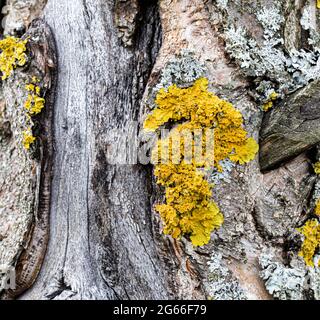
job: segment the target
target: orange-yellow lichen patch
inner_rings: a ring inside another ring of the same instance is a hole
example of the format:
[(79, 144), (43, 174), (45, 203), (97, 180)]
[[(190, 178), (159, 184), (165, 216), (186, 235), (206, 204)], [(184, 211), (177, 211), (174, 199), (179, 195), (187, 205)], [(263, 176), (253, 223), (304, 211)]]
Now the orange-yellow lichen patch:
[(24, 106), (30, 115), (35, 115), (40, 113), (44, 107), (45, 102), (45, 98), (40, 97), (40, 87), (32, 83), (25, 86), (26, 89), (29, 93), (26, 101)]
[[(304, 239), (299, 255), (304, 258), (306, 265), (310, 266), (314, 266), (313, 258), (320, 245), (320, 226), (319, 222), (315, 219), (312, 219), (307, 221), (303, 227), (297, 229), (304, 237)], [(319, 261), (319, 265), (320, 267), (320, 263)]]
[(36, 115), (41, 112), (45, 105), (45, 99), (40, 96), (41, 92), (41, 88), (38, 84), (40, 81), (34, 76), (33, 76), (30, 84), (25, 85), (25, 89), (28, 93), (28, 95), (24, 105), (25, 113), (26, 111), (26, 116), (29, 120), (29, 124), (30, 128), (23, 133), (23, 144), (25, 149), (29, 150), (31, 144), (35, 141), (35, 137), (33, 137), (32, 133), (33, 122), (31, 121), (31, 117)]
[(176, 238), (187, 235), (195, 246), (200, 246), (209, 242), (211, 232), (223, 224), (223, 217), (218, 207), (212, 199), (212, 187), (205, 177), (205, 170), (214, 167), (222, 172), (220, 161), (228, 158), (232, 161), (242, 164), (253, 160), (258, 150), (258, 145), (253, 138), (247, 138), (247, 133), (243, 127), (243, 119), (241, 113), (233, 107), (231, 103), (220, 99), (208, 90), (208, 80), (200, 77), (190, 88), (179, 88), (175, 85), (170, 86), (167, 90), (161, 88), (155, 100), (157, 106), (144, 122), (144, 129), (150, 131), (155, 131), (167, 123), (178, 123), (170, 132), (166, 138), (159, 140), (152, 152), (152, 160), (155, 165), (155, 174), (158, 183), (166, 188), (166, 203), (157, 205), (156, 209), (160, 214), (164, 223), (164, 232)]
[(276, 92), (272, 92), (274, 93), (271, 93), (268, 99), (264, 104), (263, 106), (263, 110), (266, 111), (270, 110), (273, 106), (274, 102), (278, 97), (278, 94)]
[(2, 73), (2, 80), (7, 79), (12, 73), (14, 69), (18, 66), (24, 66), (26, 62), (27, 55), (25, 54), (26, 50), (26, 45), (28, 40), (22, 40), (18, 38), (12, 37), (7, 37), (0, 41), (0, 52), (1, 50), (0, 59), (0, 70)]
[(316, 215), (320, 217), (320, 200), (319, 198), (316, 202), (314, 212)]
[(158, 183), (166, 188), (166, 203), (156, 205), (156, 209), (159, 213), (165, 225), (163, 233), (172, 235), (175, 238), (185, 235), (189, 235), (192, 242), (195, 246), (201, 246), (209, 242), (211, 231), (221, 226), (223, 221), (223, 217), (216, 204), (211, 200), (211, 186), (202, 173), (197, 171), (193, 165), (182, 163), (180, 165), (168, 164), (160, 164), (155, 167), (155, 174)]
[(32, 144), (33, 144), (36, 139), (33, 135), (30, 127), (28, 130), (27, 128), (27, 130), (23, 132), (23, 145), (26, 150), (29, 150), (31, 145)]
[(314, 170), (315, 173), (320, 175), (320, 162), (316, 162), (313, 166)]

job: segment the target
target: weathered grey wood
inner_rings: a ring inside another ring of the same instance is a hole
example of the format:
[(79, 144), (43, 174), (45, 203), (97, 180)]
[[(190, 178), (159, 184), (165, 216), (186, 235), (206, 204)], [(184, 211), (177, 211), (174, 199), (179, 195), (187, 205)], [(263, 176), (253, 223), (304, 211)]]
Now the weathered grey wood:
[(131, 120), (135, 120), (139, 107), (139, 103), (160, 42), (159, 22), (155, 3), (148, 4), (141, 13), (143, 21), (136, 35), (136, 41), (132, 49), (124, 48), (118, 36), (118, 32), (114, 20), (113, 1), (92, 0), (88, 1), (49, 1), (43, 16), (54, 32), (58, 50), (58, 72), (59, 76), (54, 118), (55, 148), (51, 204), (51, 228), (49, 248), (40, 276), (34, 287), (26, 294), (24, 298), (45, 298), (49, 299), (78, 298), (106, 298), (110, 299), (121, 298), (129, 299), (140, 298), (169, 298), (168, 276), (157, 253), (150, 212), (150, 199), (152, 190), (150, 185), (151, 171), (136, 165), (108, 165), (106, 155), (110, 141), (109, 132), (116, 127), (126, 133)]
[(317, 80), (285, 99), (281, 104), (276, 107), (264, 118), (260, 135), (260, 161), (261, 171), (269, 170), (291, 158), (298, 155), (304, 151), (310, 149), (320, 142), (320, 116), (319, 112), (320, 104), (320, 82)]

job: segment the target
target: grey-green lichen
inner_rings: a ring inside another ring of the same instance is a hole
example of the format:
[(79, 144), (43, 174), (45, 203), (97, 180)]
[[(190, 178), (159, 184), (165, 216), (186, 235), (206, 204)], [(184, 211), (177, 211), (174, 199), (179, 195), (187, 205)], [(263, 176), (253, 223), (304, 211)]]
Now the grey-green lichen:
[(273, 255), (269, 253), (263, 253), (260, 257), (259, 262), (262, 268), (261, 275), (262, 278), (265, 282), (265, 286), (269, 293), (273, 295), (273, 297), (282, 300), (301, 300), (303, 297), (303, 291), (306, 272), (302, 270), (287, 267), (280, 263), (275, 261)]
[(225, 265), (222, 259), (222, 255), (219, 253), (212, 253), (211, 259), (208, 263), (209, 270), (208, 275), (208, 283), (207, 288), (209, 299), (218, 300), (248, 300), (244, 291), (241, 287), (238, 281), (234, 278), (229, 270)]
[(320, 67), (320, 55), (319, 50), (320, 38), (316, 32), (311, 15), (310, 10), (311, 4), (307, 4), (304, 9), (300, 23), (302, 29), (309, 30), (309, 44), (313, 49), (295, 48), (286, 48), (285, 44), (286, 40), (282, 31), (287, 23), (284, 19), (283, 7), (280, 2), (274, 1), (268, 5), (265, 4), (260, 6), (256, 3), (249, 8), (241, 8), (239, 1), (234, 1), (235, 11), (241, 11), (244, 17), (242, 10), (247, 10), (249, 14), (255, 16), (255, 22), (248, 26), (242, 22), (237, 22), (236, 15), (230, 8), (226, 9), (221, 9), (221, 5), (217, 5), (217, 9), (222, 13), (224, 29), (223, 33), (226, 45), (226, 49), (230, 55), (239, 65), (245, 74), (256, 79), (256, 90), (254, 94), (257, 101), (262, 104), (266, 103), (273, 92), (275, 92), (282, 98), (289, 93), (292, 92), (305, 85), (310, 81), (319, 77)]
[(309, 43), (318, 53), (320, 50), (320, 35), (316, 27), (317, 11), (318, 10), (315, 5), (313, 1), (307, 1), (304, 8), (302, 9), (302, 13), (300, 21), (301, 27), (305, 30), (309, 32), (308, 44)]
[(223, 181), (227, 183), (230, 183), (231, 181), (230, 175), (233, 169), (235, 168), (236, 164), (230, 160), (228, 159), (226, 159), (221, 161), (220, 160), (219, 164), (223, 169), (223, 171), (221, 172), (217, 170), (212, 171), (209, 178), (209, 181), (216, 185)]
[(272, 252), (264, 250), (260, 256), (259, 261), (262, 270), (260, 274), (262, 278), (265, 282), (265, 286), (267, 290), (274, 298), (282, 300), (297, 300), (310, 299), (319, 300), (320, 296), (320, 267), (306, 267), (299, 257), (296, 261), (291, 261), (289, 265), (285, 265), (276, 259)]
[(172, 85), (175, 84), (180, 87), (186, 87), (192, 85), (194, 81), (202, 77), (206, 77), (206, 68), (204, 64), (199, 62), (195, 57), (193, 51), (185, 49), (183, 49), (179, 55), (170, 59), (161, 73), (161, 77), (159, 82), (154, 89), (157, 91), (162, 88), (167, 88)]
[[(310, 288), (312, 290), (314, 297), (315, 300), (320, 300), (320, 268), (318, 267), (314, 267), (316, 268), (309, 268), (308, 274), (309, 278)], [(315, 259), (315, 265), (318, 265), (317, 261), (318, 262), (320, 258), (320, 256), (317, 256)]]

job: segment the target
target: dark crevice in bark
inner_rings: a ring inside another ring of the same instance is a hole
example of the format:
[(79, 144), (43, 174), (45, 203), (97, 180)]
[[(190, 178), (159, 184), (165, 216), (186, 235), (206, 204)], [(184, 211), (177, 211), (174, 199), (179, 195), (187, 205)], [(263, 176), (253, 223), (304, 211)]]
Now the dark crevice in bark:
[[(48, 300), (53, 300), (63, 293), (65, 291), (69, 291), (73, 292), (71, 286), (68, 284), (66, 284), (63, 274), (60, 275), (62, 276), (58, 279), (57, 280), (57, 287), (54, 291), (49, 294), (46, 295), (46, 298), (50, 299)], [(74, 295), (76, 294), (75, 292)]]
[[(0, 0), (0, 22), (2, 22), (4, 18), (4, 14), (2, 12), (3, 9), (6, 5), (6, 0)], [(2, 35), (4, 30), (3, 29), (3, 25), (4, 24), (0, 23), (0, 35)]]
[[(309, 30), (305, 30), (302, 28), (300, 28), (301, 32), (301, 48), (303, 48), (307, 50), (312, 50), (312, 46), (309, 44), (308, 40), (310, 37), (310, 32)], [(298, 19), (296, 20), (299, 21), (300, 21), (302, 16), (302, 10), (305, 6), (307, 2), (306, 0), (303, 0), (299, 9), (297, 12)]]
[[(255, 208), (253, 208), (251, 214), (255, 228), (256, 231), (259, 236), (260, 237), (268, 242), (273, 240), (272, 237), (265, 228), (263, 224), (260, 220)], [(276, 245), (276, 240), (275, 243)]]

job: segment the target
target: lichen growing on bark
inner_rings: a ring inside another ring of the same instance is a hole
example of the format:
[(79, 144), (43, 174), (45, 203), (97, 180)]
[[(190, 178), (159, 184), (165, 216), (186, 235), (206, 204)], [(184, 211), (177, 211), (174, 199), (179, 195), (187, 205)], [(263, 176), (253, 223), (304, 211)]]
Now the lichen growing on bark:
[(26, 129), (28, 130), (23, 131), (23, 145), (26, 150), (29, 150), (32, 143), (33, 144), (35, 142), (36, 138), (33, 136), (31, 128)]
[[(316, 300), (320, 300), (320, 268), (318, 267), (313, 267), (315, 268), (310, 268), (308, 269), (308, 273), (310, 285), (310, 289), (312, 290), (313, 294), (313, 298)], [(314, 259), (317, 261), (317, 260), (319, 261), (320, 260), (320, 256), (318, 256)]]
[(7, 37), (0, 41), (0, 52), (1, 50), (0, 59), (0, 70), (2, 74), (2, 80), (6, 80), (7, 78), (11, 76), (14, 69), (19, 66), (24, 66), (26, 63), (26, 45), (28, 40), (23, 40), (18, 38), (12, 37)]
[(157, 93), (161, 89), (165, 88), (166, 89), (171, 86), (175, 84), (179, 87), (187, 87), (193, 84), (194, 81), (206, 75), (206, 67), (195, 58), (194, 53), (190, 50), (185, 49), (181, 51), (180, 55), (172, 58), (168, 62), (161, 72), (161, 76), (160, 80), (154, 89)]
[(239, 283), (232, 275), (232, 274), (225, 265), (222, 258), (222, 254), (218, 253), (213, 253), (209, 262), (208, 263), (208, 279), (207, 290), (209, 299), (218, 300), (247, 300), (246, 293), (241, 287)]
[(313, 167), (314, 167), (314, 172), (318, 175), (320, 175), (320, 162), (319, 161), (315, 163)]
[[(25, 128), (20, 134), (22, 143), (25, 149), (29, 150), (31, 145), (36, 141), (32, 131), (34, 124), (32, 120), (32, 117), (40, 113), (44, 107), (45, 103), (45, 99), (41, 95), (41, 89), (39, 85), (40, 80), (33, 76), (31, 80), (25, 85), (25, 89), (28, 94), (24, 106), (24, 112), (25, 110), (24, 118)], [(27, 59), (27, 47), (28, 39), (21, 39), (13, 37), (7, 37), (0, 41), (0, 48), (1, 52), (0, 57), (0, 70), (2, 73), (2, 80), (5, 80), (12, 76), (15, 68), (25, 66)]]
[(320, 200), (319, 198), (316, 202), (314, 212), (316, 215), (320, 217)]
[(24, 105), (24, 108), (26, 112), (26, 118), (28, 121), (28, 127), (23, 133), (23, 144), (26, 150), (29, 150), (31, 145), (37, 140), (33, 135), (32, 131), (34, 124), (32, 118), (40, 113), (45, 106), (45, 99), (39, 95), (41, 95), (41, 88), (39, 85), (40, 80), (33, 76), (31, 82), (25, 86), (25, 89), (28, 93), (27, 98)]
[(312, 203), (314, 206), (314, 214), (320, 217), (320, 180), (318, 174), (317, 177), (316, 181), (314, 185), (314, 190), (312, 198)]
[(182, 49), (179, 55), (173, 57), (169, 60), (161, 71), (160, 77), (155, 85), (149, 88), (148, 98), (146, 102), (150, 110), (156, 108), (155, 102), (156, 96), (160, 89), (166, 89), (171, 86), (175, 84), (177, 86), (182, 88), (190, 86), (194, 83), (194, 81), (202, 77), (205, 77), (207, 71), (204, 65), (195, 58), (195, 54), (192, 50)]
[[(209, 242), (211, 232), (222, 224), (223, 218), (216, 204), (210, 200), (212, 194), (210, 185), (204, 177), (206, 171), (213, 167), (222, 172), (221, 161), (228, 159), (235, 163), (243, 164), (253, 160), (258, 150), (258, 146), (253, 138), (247, 138), (247, 133), (243, 128), (242, 114), (226, 101), (220, 99), (208, 90), (208, 80), (200, 77), (190, 88), (178, 88), (175, 84), (166, 89), (160, 89), (155, 100), (157, 106), (144, 122), (145, 130), (153, 131), (170, 122), (184, 122), (174, 127), (166, 138), (158, 141), (152, 153), (152, 160), (156, 164), (155, 173), (159, 184), (166, 188), (166, 204), (157, 205), (156, 209), (160, 214), (165, 224), (164, 232), (178, 238), (184, 235), (190, 236), (192, 243), (196, 246), (201, 246)], [(192, 137), (188, 144), (185, 133), (191, 133)], [(204, 129), (215, 129), (212, 136)], [(168, 153), (167, 158), (162, 157), (165, 151)], [(187, 149), (191, 152), (187, 155)], [(213, 147), (208, 146), (211, 142)]]
[(303, 293), (306, 271), (298, 269), (285, 266), (279, 262), (275, 261), (273, 255), (269, 253), (263, 252), (260, 257), (259, 260), (262, 270), (260, 274), (265, 283), (266, 288), (268, 291), (274, 298), (282, 300), (301, 300), (303, 297)]
[(24, 106), (30, 116), (39, 114), (42, 111), (43, 107), (44, 109), (45, 99), (40, 96), (41, 90), (40, 86), (36, 83), (38, 82), (37, 79), (33, 79), (31, 83), (26, 85), (26, 89), (29, 93), (26, 101)]
[[(319, 300), (320, 296), (320, 268), (316, 266), (312, 267), (306, 265), (298, 259), (292, 261), (287, 265), (275, 258), (273, 251), (270, 248), (263, 251), (259, 258), (259, 262), (262, 269), (260, 275), (265, 282), (265, 286), (268, 291), (274, 298), (282, 300), (295, 300), (312, 299)], [(320, 256), (315, 256), (314, 261), (318, 264)]]
[[(22, 141), (17, 138), (21, 129), (19, 121), (24, 120), (19, 111), (23, 110), (17, 107), (10, 98), (6, 104), (1, 90), (0, 95), (0, 100), (3, 107), (0, 108), (0, 127), (5, 127), (8, 129), (0, 132), (0, 161), (1, 165), (0, 174), (0, 193), (4, 196), (1, 196), (0, 209), (0, 265), (13, 265), (21, 251), (22, 246), (25, 244), (26, 235), (26, 231), (32, 223), (35, 198), (34, 192), (36, 180), (34, 162), (23, 149)], [(11, 90), (5, 94), (13, 94)], [(16, 99), (23, 98), (19, 95)]]
[[(304, 259), (307, 266), (309, 266), (313, 267), (314, 265), (314, 256), (315, 258), (317, 252), (320, 248), (320, 224), (317, 219), (310, 219), (300, 228), (296, 229), (304, 236), (304, 240), (300, 251), (299, 254)], [(320, 262), (319, 260), (318, 265), (320, 268)]]
[[(55, 81), (53, 71), (56, 65), (54, 41), (49, 28), (43, 20), (37, 19), (21, 39), (28, 39), (27, 48), (28, 63), (22, 68), (16, 68), (10, 77), (3, 81), (0, 92), (4, 94), (0, 101), (0, 152), (1, 171), (0, 176), (0, 193), (6, 196), (1, 198), (0, 211), (0, 265), (6, 265), (16, 269), (16, 289), (9, 292), (10, 298), (20, 294), (33, 284), (40, 269), (44, 256), (48, 239), (48, 221), (51, 177), (52, 135), (51, 127), (52, 119), (52, 96), (49, 90), (54, 87)], [(26, 104), (28, 93), (48, 98), (49, 106), (43, 115), (39, 116), (40, 106), (31, 102), (29, 111)], [(34, 91), (30, 84), (35, 84)], [(30, 148), (28, 152), (24, 149)]]
[(278, 94), (276, 92), (272, 92), (269, 97), (267, 101), (264, 103), (263, 108), (264, 111), (267, 111), (273, 107), (274, 101), (278, 98)]
[[(226, 49), (232, 58), (237, 62), (244, 74), (248, 76), (253, 77), (256, 83), (256, 88), (254, 95), (256, 99), (265, 109), (271, 107), (269, 97), (272, 92), (277, 92), (280, 99), (304, 86), (310, 81), (318, 78), (320, 67), (320, 49), (319, 51), (320, 38), (313, 25), (311, 16), (310, 5), (306, 5), (303, 9), (300, 24), (302, 28), (309, 31), (309, 36), (308, 43), (312, 47), (307, 49), (294, 47), (286, 48), (286, 39), (283, 31), (288, 21), (284, 20), (282, 4), (274, 0), (272, 5), (261, 8), (258, 3), (254, 3), (249, 8), (241, 8), (241, 4), (235, 2), (234, 8), (230, 9), (217, 6), (217, 10), (222, 13), (221, 23), (224, 27), (223, 35), (226, 45)], [(244, 11), (251, 15), (250, 27), (243, 23), (237, 21), (237, 11)]]
[[(320, 161), (318, 161), (314, 163), (313, 167), (314, 171), (317, 176), (317, 179), (315, 185), (313, 198), (314, 208), (314, 214), (320, 217), (320, 185), (319, 187), (320, 181), (319, 177), (320, 175)], [(319, 150), (318, 151), (319, 153)]]

